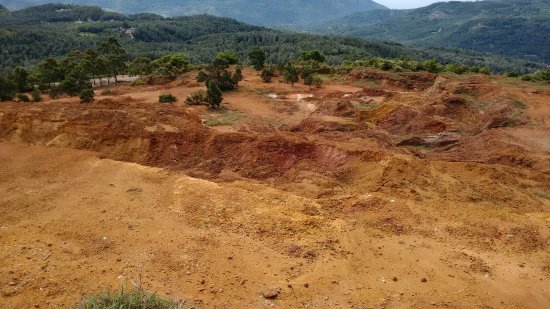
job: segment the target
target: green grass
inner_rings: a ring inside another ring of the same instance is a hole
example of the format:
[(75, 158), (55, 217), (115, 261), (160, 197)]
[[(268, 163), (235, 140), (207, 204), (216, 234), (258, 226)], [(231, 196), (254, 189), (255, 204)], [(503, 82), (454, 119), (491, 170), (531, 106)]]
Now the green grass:
[(358, 110), (367, 111), (375, 109), (380, 106), (380, 103), (372, 103), (370, 104), (359, 104), (355, 105), (355, 108)]
[(515, 106), (522, 109), (526, 109), (527, 108), (527, 104), (523, 101), (519, 99), (514, 99), (513, 102)]
[(95, 295), (90, 296), (86, 298), (80, 303), (73, 307), (76, 309), (184, 309), (184, 307), (170, 300), (161, 299), (155, 294), (146, 292), (141, 289), (135, 289), (127, 291), (123, 290), (119, 292), (112, 292), (108, 291)]
[(205, 119), (205, 123), (206, 125), (211, 127), (216, 126), (228, 126), (233, 125), (234, 122), (237, 121), (243, 117), (240, 113), (226, 110), (222, 110), (222, 111), (217, 112), (217, 114), (212, 116), (210, 116)]
[(541, 198), (545, 199), (550, 200), (550, 193), (542, 191), (537, 191), (533, 193), (535, 194), (534, 195), (540, 198)]

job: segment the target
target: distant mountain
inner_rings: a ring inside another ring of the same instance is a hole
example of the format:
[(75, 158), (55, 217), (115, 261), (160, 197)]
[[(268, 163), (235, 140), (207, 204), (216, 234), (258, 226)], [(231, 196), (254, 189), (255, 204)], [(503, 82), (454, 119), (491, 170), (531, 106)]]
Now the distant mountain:
[(0, 73), (16, 66), (29, 66), (47, 58), (64, 56), (73, 50), (83, 50), (96, 46), (102, 41), (111, 36), (115, 36), (127, 50), (130, 57), (143, 56), (156, 57), (173, 52), (185, 52), (192, 63), (208, 63), (218, 51), (230, 50), (235, 51), (244, 61), (251, 46), (259, 46), (267, 52), (269, 63), (282, 63), (296, 59), (302, 51), (318, 50), (325, 54), (328, 64), (339, 64), (346, 60), (366, 59), (372, 57), (395, 58), (404, 58), (420, 60), (436, 59), (443, 63), (454, 63), (475, 66), (487, 66), (498, 72), (516, 70), (522, 72), (528, 72), (544, 67), (540, 63), (511, 59), (493, 55), (467, 51), (414, 48), (396, 43), (280, 31), (242, 23), (232, 19), (203, 15), (167, 18), (152, 14), (138, 14), (128, 16), (103, 10), (98, 7), (50, 4), (11, 12), (0, 19)]
[(541, 61), (550, 62), (550, 0), (487, 0), (476, 2), (446, 2), (438, 3), (422, 8), (410, 10), (395, 10), (369, 11), (348, 16), (317, 26), (315, 30), (326, 34), (345, 35), (388, 40), (419, 46), (436, 46), (446, 48), (459, 48), (499, 54), (515, 57), (521, 57)]
[(251, 0), (121, 0), (0, 0), (0, 3), (13, 10), (50, 2), (100, 6), (106, 9), (126, 14), (131, 14), (147, 12), (167, 16), (176, 16), (206, 14), (233, 18), (250, 24), (283, 27), (298, 27), (342, 17), (358, 11), (365, 11), (388, 8), (370, 0), (318, 0), (314, 1), (306, 0), (285, 0), (273, 1)]

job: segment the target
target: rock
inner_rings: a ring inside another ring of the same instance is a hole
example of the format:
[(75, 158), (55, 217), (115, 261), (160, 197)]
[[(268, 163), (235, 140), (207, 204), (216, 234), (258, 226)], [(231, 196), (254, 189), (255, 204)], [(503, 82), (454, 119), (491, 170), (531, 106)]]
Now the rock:
[(12, 281), (7, 284), (10, 286), (15, 286), (16, 284), (16, 282)]
[(307, 288), (309, 287), (309, 284), (308, 283), (304, 283), (304, 287)]
[(267, 288), (269, 289), (265, 289), (262, 293), (262, 296), (266, 299), (272, 299), (277, 298), (280, 293), (280, 289), (278, 288)]
[(427, 280), (426, 278), (422, 278), (421, 281), (422, 282), (424, 283), (428, 281)]
[(397, 283), (398, 279), (397, 277), (393, 277), (393, 279), (392, 279), (395, 283), (396, 281)]

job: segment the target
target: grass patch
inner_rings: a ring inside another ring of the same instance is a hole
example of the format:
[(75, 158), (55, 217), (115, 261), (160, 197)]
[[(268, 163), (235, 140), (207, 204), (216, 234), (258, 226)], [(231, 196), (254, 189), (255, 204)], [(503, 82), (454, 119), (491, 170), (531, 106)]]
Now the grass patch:
[(357, 104), (353, 107), (356, 107), (354, 108), (360, 111), (369, 111), (378, 108), (380, 105), (380, 103), (372, 103), (368, 104)]
[(534, 192), (535, 193), (533, 194), (537, 197), (545, 199), (550, 200), (550, 193), (542, 191), (538, 191)]
[(523, 101), (519, 99), (514, 99), (513, 102), (515, 106), (522, 109), (526, 109), (527, 108), (527, 104)]
[(107, 89), (102, 90), (100, 94), (100, 95), (104, 96), (108, 96), (113, 95), (113, 93), (111, 89), (107, 88)]
[(107, 291), (99, 294), (86, 297), (85, 299), (72, 308), (85, 309), (162, 309), (184, 309), (184, 307), (171, 300), (162, 299), (154, 293), (148, 293), (141, 289), (135, 289), (126, 291), (123, 289), (119, 292), (113, 292)]
[(468, 102), (468, 106), (473, 109), (480, 110), (486, 108), (489, 104), (489, 103), (482, 101), (478, 100), (472, 96), (468, 95), (458, 95), (467, 101)]
[(204, 121), (206, 125), (211, 127), (216, 126), (228, 126), (233, 125), (234, 122), (237, 121), (243, 117), (240, 113), (226, 110), (221, 110), (223, 111), (219, 111), (216, 115), (208, 116)]

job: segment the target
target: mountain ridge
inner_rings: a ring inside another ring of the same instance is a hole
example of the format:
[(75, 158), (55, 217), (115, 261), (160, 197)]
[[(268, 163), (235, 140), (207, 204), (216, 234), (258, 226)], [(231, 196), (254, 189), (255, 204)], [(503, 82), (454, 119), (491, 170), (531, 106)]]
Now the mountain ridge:
[[(376, 9), (388, 9), (372, 0), (342, 0), (338, 1), (324, 0), (318, 0), (314, 2), (303, 0), (288, 0), (280, 2), (268, 2), (249, 0), (228, 0), (224, 1), (208, 0), (190, 0), (183, 2), (175, 0), (161, 0), (152, 2), (147, 0), (119, 0), (115, 1), (103, 0), (92, 1), (88, 0), (56, 0), (63, 4), (93, 5), (125, 14), (148, 13), (154, 13), (165, 17), (204, 14), (233, 18), (240, 21), (256, 25), (283, 27), (299, 27), (323, 20), (330, 20), (348, 15), (358, 10), (365, 11)], [(51, 2), (51, 0), (2, 0), (0, 3), (13, 10)]]
[(501, 54), (506, 56), (527, 58), (540, 61), (550, 62), (550, 0), (487, 0), (476, 2), (460, 2), (456, 1), (435, 3), (426, 7), (409, 10), (370, 11), (358, 13), (334, 20), (314, 28), (314, 32), (335, 35), (342, 35), (376, 39), (383, 39), (423, 47), (434, 46), (446, 48), (459, 48)]

